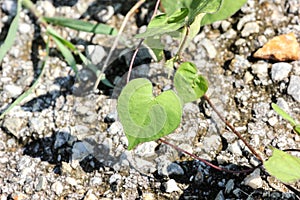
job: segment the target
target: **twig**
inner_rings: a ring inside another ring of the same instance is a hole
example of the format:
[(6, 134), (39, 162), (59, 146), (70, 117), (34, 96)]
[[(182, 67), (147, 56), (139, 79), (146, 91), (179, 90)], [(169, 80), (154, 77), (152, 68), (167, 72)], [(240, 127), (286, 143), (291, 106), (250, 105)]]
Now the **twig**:
[(123, 21), (117, 36), (115, 39), (113, 44), (105, 61), (101, 70), (101, 72), (97, 78), (97, 79), (94, 86), (94, 91), (96, 91), (104, 72), (108, 65), (108, 63), (112, 55), (112, 54), (116, 48), (120, 39), (121, 35), (122, 34), (125, 27), (131, 16), (146, 0), (139, 0), (128, 12), (125, 17)]
[(263, 159), (262, 158), (254, 149), (241, 135), (228, 121), (224, 118), (216, 108), (213, 103), (212, 103), (208, 97), (208, 96), (205, 95), (203, 96), (204, 98), (216, 113), (221, 120), (226, 124), (235, 135), (237, 135), (237, 137), (243, 141), (243, 142), (250, 150), (256, 157), (256, 158), (262, 162), (263, 162)]
[[(131, 73), (133, 67), (134, 61), (139, 50), (139, 49), (141, 46), (144, 40), (144, 38), (142, 38), (139, 43), (134, 52), (132, 56), (129, 68), (127, 76), (127, 83), (129, 82)], [(160, 2), (160, 0), (157, 0), (153, 13), (152, 17), (151, 15), (151, 19), (150, 21), (154, 18), (158, 9)]]
[(159, 141), (168, 145), (175, 149), (188, 155), (196, 159), (217, 170), (226, 172), (231, 173), (237, 174), (244, 173), (249, 173), (256, 169), (257, 168), (261, 166), (261, 164), (253, 168), (239, 171), (230, 170), (223, 167), (220, 167), (213, 164), (199, 157), (194, 154), (190, 153), (183, 149), (177, 146), (170, 143), (163, 139), (159, 139)]

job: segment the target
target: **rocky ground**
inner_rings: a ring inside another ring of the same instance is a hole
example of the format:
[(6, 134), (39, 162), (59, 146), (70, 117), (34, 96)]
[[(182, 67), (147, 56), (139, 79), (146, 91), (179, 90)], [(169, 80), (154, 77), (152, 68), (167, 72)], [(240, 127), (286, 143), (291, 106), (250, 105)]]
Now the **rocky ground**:
[[(266, 173), (262, 167), (248, 174), (234, 174), (218, 171), (164, 144), (155, 141), (142, 144), (132, 151), (126, 150), (127, 140), (118, 121), (116, 109), (116, 98), (124, 82), (122, 76), (127, 70), (132, 47), (138, 42), (133, 36), (145, 27), (145, 22), (151, 10), (151, 6), (147, 3), (129, 22), (107, 72), (107, 78), (118, 85), (112, 90), (100, 84), (98, 93), (87, 90), (96, 78), (91, 72), (79, 64), (81, 79), (76, 79), (73, 71), (64, 61), (56, 49), (52, 47), (50, 58), (46, 65), (45, 73), (40, 84), (20, 105), (11, 110), (1, 122), (0, 137), (0, 199), (82, 199), (87, 200), (104, 199), (297, 199), (296, 191), (300, 189), (299, 182), (292, 185), (293, 191)], [(292, 131), (292, 127), (275, 113), (270, 106), (273, 101), (300, 122), (300, 61), (281, 61), (253, 58), (254, 52), (275, 36), (293, 32), (299, 43), (300, 35), (300, 0), (248, 0), (247, 4), (231, 18), (204, 27), (188, 47), (183, 55), (185, 59), (195, 63), (203, 75), (208, 78), (210, 85), (208, 95), (221, 113), (249, 142), (266, 160), (270, 154), (269, 144), (281, 149), (300, 149), (300, 136)], [(207, 103), (199, 101), (185, 105), (182, 124), (166, 140), (217, 165), (236, 170), (241, 170), (258, 165), (257, 161), (241, 141), (226, 128)], [(21, 94), (26, 91), (40, 72), (39, 63), (44, 54), (44, 34), (29, 11), (22, 10), (18, 34), (13, 47), (2, 61), (0, 71), (0, 103), (2, 112)], [(36, 7), (47, 16), (62, 16), (85, 19), (95, 22), (104, 22), (119, 29), (126, 13), (134, 3), (130, 1), (95, 1), (89, 0), (67, 1), (56, 1), (36, 1)], [(100, 68), (115, 38), (79, 32), (57, 27), (57, 31), (75, 44)], [(133, 77), (144, 76), (152, 80), (157, 88), (167, 89), (173, 86), (162, 63), (149, 63), (149, 56), (146, 49), (139, 54), (139, 62), (134, 69)], [(10, 23), (15, 13), (15, 1), (1, 0), (0, 42), (4, 40)], [(170, 37), (165, 37), (166, 54), (175, 54), (179, 43)]]

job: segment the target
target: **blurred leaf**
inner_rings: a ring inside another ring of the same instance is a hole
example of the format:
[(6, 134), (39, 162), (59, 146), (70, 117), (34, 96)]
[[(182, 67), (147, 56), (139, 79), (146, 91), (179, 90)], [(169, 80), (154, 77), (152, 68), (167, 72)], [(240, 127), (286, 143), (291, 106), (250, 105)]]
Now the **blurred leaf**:
[(283, 118), (291, 123), (292, 126), (295, 126), (296, 124), (295, 120), (288, 114), (277, 105), (278, 104), (272, 103), (271, 105), (274, 110)]
[(281, 181), (285, 183), (293, 183), (299, 180), (300, 180), (300, 159), (287, 153), (282, 151), (275, 148), (272, 148), (273, 152), (273, 154), (268, 160), (264, 162), (264, 167), (266, 168), (267, 172)]
[(220, 8), (217, 12), (211, 13), (206, 14), (203, 18), (201, 22), (201, 26), (202, 26), (213, 23), (213, 22), (226, 19), (231, 16), (239, 10), (247, 1), (248, 0), (234, 0), (236, 1), (228, 0), (223, 0)]
[(180, 123), (182, 114), (182, 106), (179, 98), (174, 91), (170, 90), (163, 92), (157, 97), (153, 97), (152, 84), (149, 80), (143, 78), (139, 78), (131, 81), (126, 85), (119, 96), (117, 108), (119, 117), (123, 127), (126, 136), (129, 142), (128, 149), (130, 150), (140, 143), (150, 141), (156, 140), (164, 136), (169, 134), (177, 128)]
[(76, 30), (98, 34), (113, 35), (117, 35), (117, 30), (107, 25), (99, 23), (97, 24), (95, 24), (85, 21), (73, 19), (61, 17), (43, 17), (44, 20), (50, 23), (61, 26), (70, 28)]
[(8, 50), (10, 50), (14, 43), (14, 42), (18, 28), (19, 19), (21, 7), (21, 4), (22, 0), (18, 0), (17, 7), (17, 11), (16, 15), (12, 21), (12, 22), (8, 31), (8, 33), (5, 39), (3, 44), (0, 47), (0, 62), (1, 62), (3, 58), (6, 54)]
[(208, 83), (206, 79), (202, 76), (197, 74), (197, 69), (195, 65), (193, 63), (189, 62), (183, 62), (179, 67), (175, 74), (174, 80), (174, 84), (177, 92), (180, 97), (183, 101), (184, 103), (191, 102), (196, 100), (204, 95), (208, 88)]

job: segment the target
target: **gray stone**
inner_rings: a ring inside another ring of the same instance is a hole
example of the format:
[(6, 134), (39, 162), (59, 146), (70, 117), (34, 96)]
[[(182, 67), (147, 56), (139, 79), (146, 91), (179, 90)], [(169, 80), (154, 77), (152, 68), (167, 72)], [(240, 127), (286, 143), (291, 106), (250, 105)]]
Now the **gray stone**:
[(52, 184), (51, 189), (51, 190), (55, 192), (55, 194), (59, 196), (61, 194), (62, 194), (64, 188), (63, 184), (59, 181), (56, 181), (56, 182)]
[(241, 148), (238, 142), (239, 141), (235, 141), (235, 142), (231, 144), (228, 148), (231, 153), (239, 156), (242, 156), (242, 153)]
[(152, 141), (150, 142), (146, 142), (141, 144), (134, 150), (135, 154), (141, 157), (152, 157), (156, 155), (155, 151), (155, 147), (156, 148), (158, 144), (156, 142)]
[(46, 180), (45, 176), (39, 176), (38, 179), (38, 181), (35, 187), (35, 190), (38, 191), (45, 190), (47, 186), (47, 178)]
[(17, 11), (17, 1), (11, 0), (4, 0), (1, 4), (1, 6), (2, 10), (12, 16), (16, 15)]
[(43, 117), (34, 117), (30, 119), (29, 122), (30, 128), (31, 128), (33, 132), (37, 132), (39, 135), (43, 135), (42, 134), (45, 128), (45, 118)]
[(215, 200), (225, 200), (225, 197), (222, 190), (221, 189), (215, 198)]
[(228, 194), (234, 189), (234, 179), (231, 179), (226, 183), (225, 188), (225, 193)]
[(73, 145), (72, 152), (72, 160), (81, 160), (83, 159), (90, 154), (94, 153), (93, 152), (93, 148), (89, 143), (80, 141), (81, 142), (77, 142)]
[(292, 75), (290, 79), (290, 82), (288, 88), (287, 93), (293, 97), (297, 102), (300, 102), (300, 76), (296, 76)]
[(265, 102), (257, 102), (259, 103), (255, 103), (253, 106), (253, 110), (255, 118), (260, 119), (266, 118), (269, 110), (270, 110), (270, 104)]
[(221, 139), (219, 135), (212, 135), (208, 137), (205, 137), (203, 141), (204, 146), (203, 147), (203, 151), (207, 153), (217, 152), (221, 150), (222, 146), (222, 144)]
[(237, 25), (237, 30), (240, 30), (238, 31), (242, 30), (242, 29), (246, 23), (251, 21), (255, 21), (255, 15), (253, 12), (252, 14), (246, 15), (240, 19)]
[(249, 186), (254, 189), (261, 188), (263, 184), (263, 181), (260, 175), (260, 169), (258, 168), (256, 169), (243, 180), (243, 183), (248, 186)]
[(279, 81), (283, 80), (288, 77), (289, 74), (292, 69), (292, 65), (288, 63), (278, 62), (280, 63), (276, 63), (272, 65), (271, 76), (273, 81)]
[(163, 183), (163, 185), (165, 189), (165, 190), (167, 193), (171, 193), (176, 191), (180, 191), (180, 189), (177, 185), (176, 181), (173, 179), (168, 180), (167, 182)]
[(105, 50), (102, 46), (96, 45), (88, 45), (86, 49), (86, 53), (89, 59), (91, 60), (92, 64), (97, 65), (101, 62), (106, 55), (106, 51)]
[(54, 148), (55, 149), (56, 149), (62, 146), (67, 143), (70, 137), (70, 134), (66, 132), (58, 132), (55, 137)]
[(241, 33), (242, 37), (248, 37), (250, 35), (254, 33), (259, 33), (259, 24), (256, 22), (250, 22), (246, 23)]
[(172, 163), (167, 166), (167, 170), (168, 176), (173, 175), (184, 175), (184, 171), (181, 166), (175, 163)]

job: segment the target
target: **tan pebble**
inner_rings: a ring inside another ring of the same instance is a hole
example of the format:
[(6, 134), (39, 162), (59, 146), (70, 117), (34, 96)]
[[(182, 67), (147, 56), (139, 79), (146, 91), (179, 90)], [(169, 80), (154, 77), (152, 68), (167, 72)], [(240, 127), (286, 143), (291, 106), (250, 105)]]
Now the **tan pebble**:
[(278, 61), (283, 61), (300, 60), (300, 46), (298, 42), (294, 33), (291, 33), (282, 35), (273, 38), (269, 41), (261, 48), (256, 51), (254, 55), (255, 58), (259, 58), (264, 59)]

